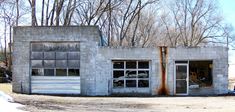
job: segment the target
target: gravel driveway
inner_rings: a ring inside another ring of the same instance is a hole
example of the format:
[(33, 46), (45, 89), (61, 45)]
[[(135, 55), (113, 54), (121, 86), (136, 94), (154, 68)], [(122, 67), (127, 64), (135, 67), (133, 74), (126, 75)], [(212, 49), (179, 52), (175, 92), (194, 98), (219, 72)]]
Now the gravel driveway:
[(27, 106), (22, 109), (27, 111), (36, 112), (92, 112), (190, 112), (229, 112), (235, 112), (235, 96), (229, 96), (207, 97), (60, 97), (56, 96), (36, 95), (29, 95), (13, 94), (15, 101)]

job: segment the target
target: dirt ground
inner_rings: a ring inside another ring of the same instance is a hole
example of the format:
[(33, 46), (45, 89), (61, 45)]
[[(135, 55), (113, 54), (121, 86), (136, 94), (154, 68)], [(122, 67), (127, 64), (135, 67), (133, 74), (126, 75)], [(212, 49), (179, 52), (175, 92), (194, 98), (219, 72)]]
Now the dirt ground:
[[(5, 87), (6, 92), (12, 96), (16, 102), (26, 105), (23, 109), (32, 112), (235, 112), (235, 96), (228, 96), (206, 97), (66, 97), (58, 96), (36, 95), (27, 95), (11, 93)], [(0, 85), (0, 91), (5, 86)]]

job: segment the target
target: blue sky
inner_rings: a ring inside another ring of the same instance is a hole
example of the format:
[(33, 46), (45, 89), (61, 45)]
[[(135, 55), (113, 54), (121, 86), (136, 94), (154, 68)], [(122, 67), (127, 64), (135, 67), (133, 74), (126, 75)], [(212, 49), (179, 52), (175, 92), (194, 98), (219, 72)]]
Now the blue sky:
[(223, 15), (225, 20), (230, 23), (235, 27), (235, 0), (219, 0), (219, 5), (222, 11), (223, 11)]
[[(235, 30), (235, 0), (219, 0), (219, 5), (222, 11), (223, 16), (227, 23), (232, 24)], [(229, 75), (231, 77), (235, 77), (235, 50), (229, 50)]]

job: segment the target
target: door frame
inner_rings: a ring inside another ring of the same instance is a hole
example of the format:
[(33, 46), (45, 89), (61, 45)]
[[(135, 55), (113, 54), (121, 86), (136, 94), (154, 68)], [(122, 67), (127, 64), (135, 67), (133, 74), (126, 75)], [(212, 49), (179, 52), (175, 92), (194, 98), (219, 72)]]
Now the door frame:
[[(175, 63), (174, 68), (174, 94), (176, 95), (188, 95), (189, 93), (189, 64), (187, 63)], [(187, 76), (186, 80), (187, 84), (186, 86), (188, 87), (186, 88), (187, 90), (185, 94), (184, 93), (182, 94), (181, 93), (179, 94), (176, 93), (176, 66), (177, 66), (179, 65), (183, 66), (182, 65), (187, 67)]]

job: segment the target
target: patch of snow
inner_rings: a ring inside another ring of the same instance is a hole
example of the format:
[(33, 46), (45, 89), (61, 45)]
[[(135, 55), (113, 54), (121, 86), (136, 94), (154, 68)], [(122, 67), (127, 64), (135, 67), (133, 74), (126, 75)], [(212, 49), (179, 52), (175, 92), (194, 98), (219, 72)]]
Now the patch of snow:
[(25, 112), (27, 111), (23, 111), (17, 108), (21, 107), (25, 106), (17, 103), (13, 103), (13, 98), (1, 91), (0, 92), (0, 112)]
[(8, 95), (1, 91), (0, 92), (0, 99), (6, 100), (6, 101), (10, 102), (14, 102), (12, 97)]

